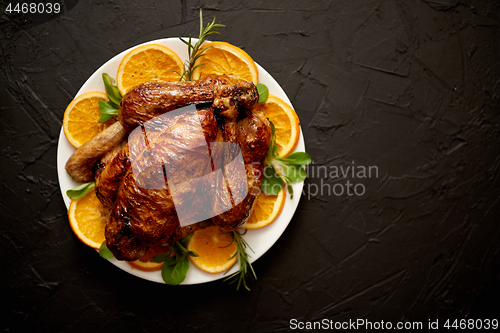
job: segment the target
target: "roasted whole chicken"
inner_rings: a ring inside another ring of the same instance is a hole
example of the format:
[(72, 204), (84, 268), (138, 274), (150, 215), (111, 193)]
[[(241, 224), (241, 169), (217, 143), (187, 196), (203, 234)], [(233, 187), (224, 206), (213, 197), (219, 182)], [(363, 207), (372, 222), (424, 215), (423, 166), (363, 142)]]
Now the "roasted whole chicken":
[(118, 120), (112, 125), (77, 149), (67, 162), (66, 169), (72, 178), (79, 182), (96, 181), (96, 195), (109, 212), (105, 233), (107, 246), (118, 260), (135, 260), (142, 257), (150, 246), (172, 242), (197, 229), (215, 224), (225, 231), (234, 230), (243, 225), (250, 215), (262, 181), (265, 161), (271, 139), (270, 121), (262, 114), (251, 109), (258, 101), (258, 94), (253, 82), (235, 82), (224, 75), (187, 82), (169, 82), (153, 81), (142, 84), (126, 92), (120, 104)]

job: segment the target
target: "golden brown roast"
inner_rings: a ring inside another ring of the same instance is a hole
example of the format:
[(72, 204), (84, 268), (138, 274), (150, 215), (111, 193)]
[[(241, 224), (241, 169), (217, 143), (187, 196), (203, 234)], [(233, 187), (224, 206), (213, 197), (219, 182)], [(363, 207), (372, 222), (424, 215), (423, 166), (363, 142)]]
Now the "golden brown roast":
[[(124, 131), (128, 134), (126, 142), (118, 146), (113, 139), (114, 147), (98, 153), (103, 156), (94, 167), (97, 197), (111, 212), (105, 233), (107, 246), (119, 260), (136, 260), (144, 255), (149, 246), (176, 240), (197, 229), (214, 223), (224, 230), (234, 230), (243, 225), (250, 214), (262, 181), (264, 162), (270, 145), (271, 133), (269, 121), (261, 114), (250, 111), (259, 98), (253, 83), (243, 82), (235, 83), (224, 77), (209, 77), (198, 81), (184, 82), (149, 82), (136, 87), (123, 96), (118, 119)], [(70, 175), (89, 174), (89, 162), (82, 158), (83, 154), (77, 150), (68, 171)], [(108, 147), (100, 141), (93, 144)], [(87, 145), (87, 151), (92, 151), (92, 145)]]

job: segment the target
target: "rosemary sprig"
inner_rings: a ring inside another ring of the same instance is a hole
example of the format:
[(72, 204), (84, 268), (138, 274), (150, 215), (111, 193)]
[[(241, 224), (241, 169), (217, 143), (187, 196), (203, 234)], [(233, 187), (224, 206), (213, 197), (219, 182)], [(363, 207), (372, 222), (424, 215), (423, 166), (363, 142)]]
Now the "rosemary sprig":
[(242, 284), (246, 290), (250, 291), (250, 289), (246, 283), (246, 277), (250, 272), (250, 276), (253, 280), (257, 279), (255, 272), (249, 260), (250, 256), (248, 254), (246, 250), (247, 246), (252, 252), (254, 252), (242, 236), (246, 233), (246, 229), (245, 232), (241, 234), (237, 231), (232, 231), (230, 234), (236, 244), (237, 248), (235, 255), (237, 257), (239, 265), (239, 270), (224, 280), (225, 281), (229, 281), (229, 283), (237, 283), (236, 288), (238, 291)]
[(100, 112), (100, 122), (103, 123), (107, 121), (113, 117), (118, 116), (119, 110), (119, 105), (122, 99), (122, 96), (115, 84), (115, 80), (109, 75), (103, 72), (102, 77), (105, 87), (106, 92), (109, 102), (106, 102), (102, 100), (98, 100)]
[(200, 7), (200, 28), (198, 40), (193, 46), (192, 41), (191, 35), (190, 33), (188, 41), (182, 38), (179, 39), (188, 46), (188, 55), (189, 59), (185, 63), (185, 68), (179, 80), (191, 81), (193, 78), (192, 76), (195, 69), (204, 64), (199, 64), (195, 66), (196, 61), (200, 58), (199, 57), (210, 47), (200, 50), (201, 45), (206, 41), (208, 36), (215, 33), (219, 35), (218, 28), (221, 27), (225, 27), (225, 25), (215, 23), (215, 16), (212, 22), (208, 24), (204, 29), (203, 26), (203, 21), (202, 10)]
[(72, 199), (79, 199), (86, 195), (91, 189), (95, 187), (95, 182), (87, 182), (89, 183), (84, 183), (66, 191), (67, 196)]

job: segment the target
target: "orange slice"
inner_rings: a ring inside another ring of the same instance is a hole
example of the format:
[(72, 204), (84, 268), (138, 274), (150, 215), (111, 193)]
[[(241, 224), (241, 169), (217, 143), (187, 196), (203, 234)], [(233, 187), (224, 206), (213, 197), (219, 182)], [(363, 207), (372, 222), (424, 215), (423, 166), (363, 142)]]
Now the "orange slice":
[(63, 131), (68, 141), (76, 148), (80, 147), (84, 143), (93, 137), (107, 127), (107, 123), (100, 123), (100, 114), (98, 101), (102, 100), (107, 102), (107, 94), (96, 91), (94, 92), (85, 93), (76, 97), (68, 106), (65, 111), (63, 121)]
[(255, 83), (258, 83), (258, 69), (253, 59), (243, 50), (235, 46), (225, 42), (211, 42), (203, 45), (202, 49), (206, 49), (200, 58), (196, 61), (195, 66), (202, 64), (193, 71), (193, 79), (198, 79), (210, 75), (226, 75), (236, 79), (239, 81), (246, 81)]
[(158, 263), (153, 261), (153, 255), (168, 253), (169, 251), (169, 246), (154, 246), (149, 248), (149, 249), (143, 257), (135, 261), (130, 261), (128, 262), (132, 268), (135, 268), (144, 271), (153, 271), (160, 270), (164, 262)]
[(206, 228), (195, 231), (188, 244), (187, 249), (197, 253), (199, 257), (189, 257), (192, 263), (201, 270), (211, 273), (219, 273), (225, 271), (233, 266), (237, 260), (236, 253), (237, 248), (230, 235), (222, 232), (218, 226), (211, 226)]
[(278, 154), (283, 157), (287, 156), (294, 151), (298, 143), (300, 135), (300, 122), (296, 113), (292, 107), (276, 96), (272, 95), (269, 95), (265, 103), (258, 104), (252, 108), (254, 110), (263, 112), (268, 119), (275, 125), (276, 142), (278, 149)]
[(156, 44), (150, 44), (136, 47), (124, 56), (119, 66), (117, 74), (117, 86), (121, 94), (123, 95), (134, 86), (151, 80), (174, 81), (178, 81), (183, 71), (184, 67), (182, 60), (172, 51), (168, 48), (164, 46)]
[(104, 207), (98, 199), (93, 188), (86, 195), (79, 199), (72, 199), (69, 207), (68, 214), (70, 225), (76, 236), (85, 244), (98, 250), (105, 239), (104, 233), (107, 217)]
[(268, 195), (263, 192), (261, 192), (257, 198), (253, 208), (253, 210), (248, 220), (243, 227), (246, 229), (256, 229), (261, 228), (268, 225), (274, 221), (281, 213), (283, 209), (286, 199), (286, 194), (284, 188), (276, 195)]

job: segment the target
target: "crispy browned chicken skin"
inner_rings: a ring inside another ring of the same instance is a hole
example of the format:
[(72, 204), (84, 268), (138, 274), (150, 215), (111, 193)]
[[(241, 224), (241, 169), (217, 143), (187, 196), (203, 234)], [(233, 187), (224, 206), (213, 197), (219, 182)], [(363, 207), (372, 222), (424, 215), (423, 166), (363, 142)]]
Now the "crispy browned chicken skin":
[[(271, 140), (270, 123), (264, 115), (252, 111), (252, 107), (259, 98), (254, 84), (246, 82), (231, 82), (227, 77), (209, 77), (198, 81), (182, 82), (150, 82), (139, 85), (125, 94), (120, 105), (119, 117), (113, 133), (128, 133), (127, 142), (120, 145), (113, 138), (111, 147), (97, 140), (87, 146), (83, 152), (76, 151), (65, 167), (72, 176), (95, 174), (97, 197), (111, 211), (105, 233), (107, 246), (119, 260), (136, 260), (143, 256), (149, 247), (176, 240), (197, 229), (214, 224), (227, 231), (236, 229), (245, 223), (250, 214), (261, 184), (265, 160)], [(197, 222), (184, 227), (180, 227), (178, 211), (184, 204), (190, 206), (187, 218)], [(204, 176), (213, 172), (225, 165), (223, 177), (216, 180)], [(232, 163), (238, 156), (243, 157), (244, 169), (238, 171), (238, 163)], [(212, 208), (200, 202), (205, 198), (211, 198)], [(182, 112), (177, 110), (188, 105), (193, 107)], [(179, 179), (184, 180), (180, 186), (175, 182)], [(213, 211), (223, 212), (213, 216)], [(177, 201), (174, 205), (173, 193)]]

